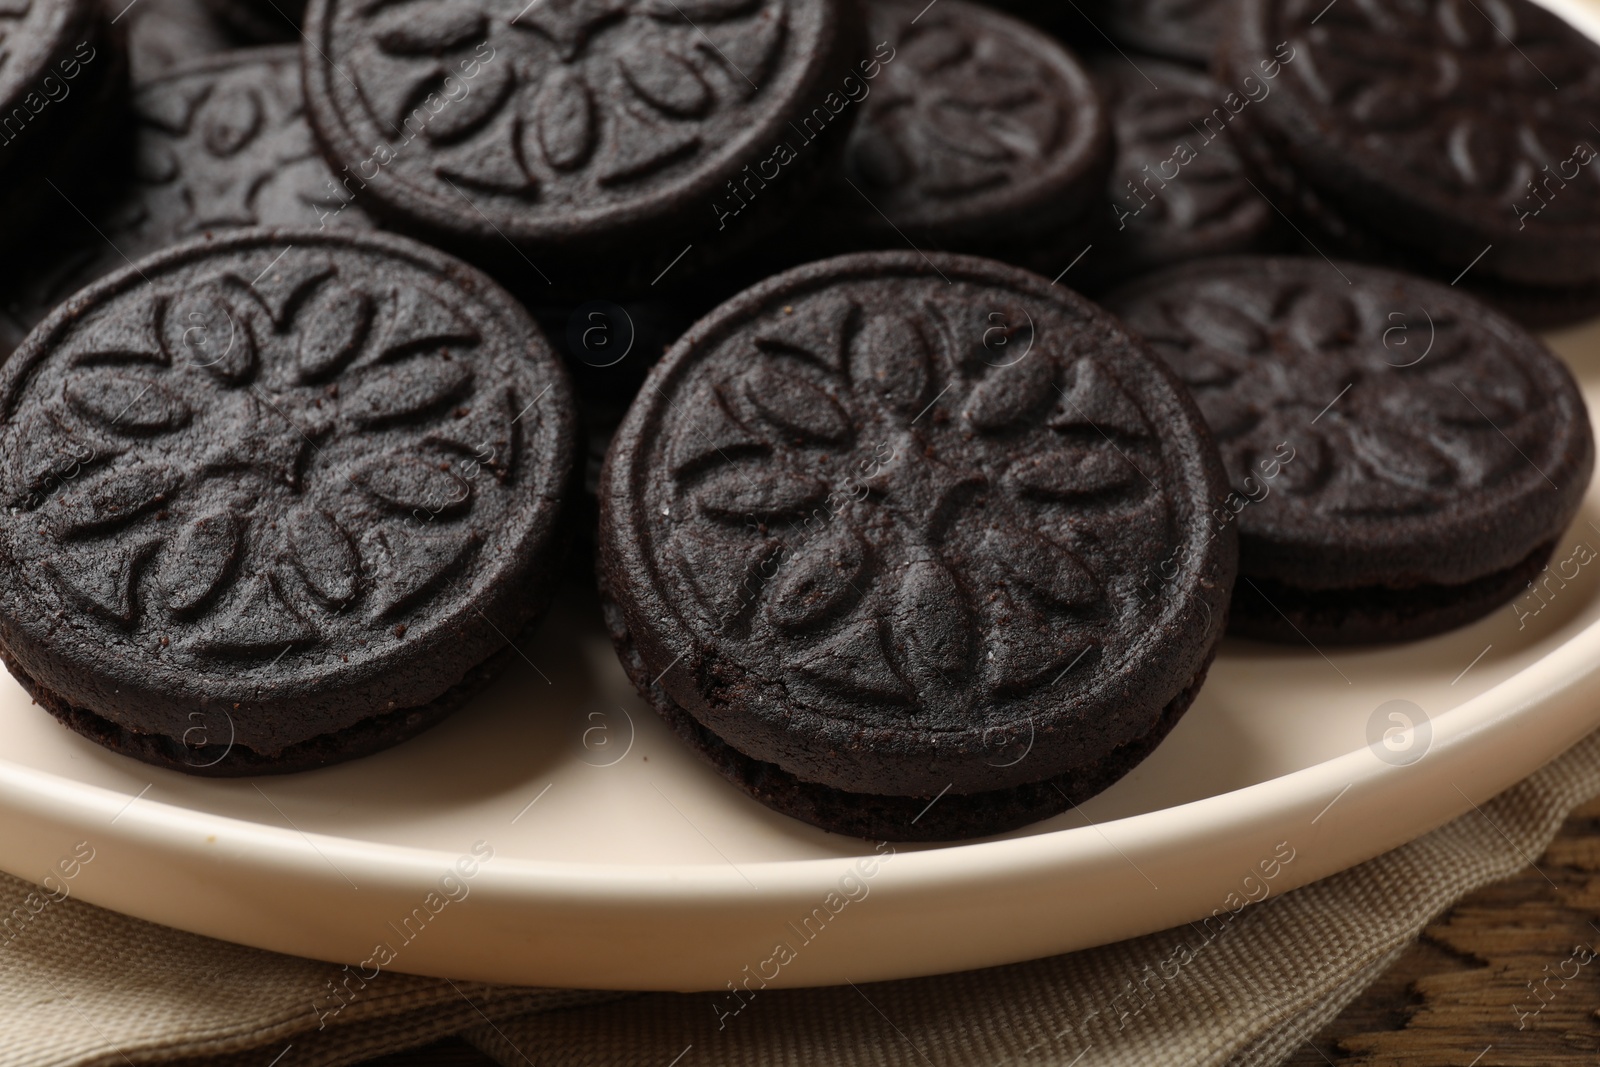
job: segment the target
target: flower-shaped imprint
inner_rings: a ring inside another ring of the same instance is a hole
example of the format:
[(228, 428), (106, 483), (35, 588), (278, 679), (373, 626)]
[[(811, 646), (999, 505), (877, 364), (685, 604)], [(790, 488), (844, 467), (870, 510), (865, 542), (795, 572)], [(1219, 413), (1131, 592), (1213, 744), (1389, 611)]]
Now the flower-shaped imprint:
[(6, 287), (0, 319), (0, 354), (10, 353), (26, 333), (71, 293), (142, 256), (203, 233), (241, 226), (369, 227), (369, 219), (349, 202), (352, 188), (341, 184), (316, 152), (303, 112), (298, 49), (283, 47), (231, 51), (141, 86), (132, 101), (134, 170), (129, 181), (109, 203), (92, 211), (94, 219), (64, 219), (47, 255), (30, 261), (24, 274)]
[[(1315, 0), (1243, 0), (1238, 40), (1228, 48), (1228, 87), (1246, 92), (1245, 75), (1272, 91), (1245, 116), (1288, 147), (1300, 179), (1312, 185), (1352, 222), (1452, 269), (1451, 277), (1483, 253), (1473, 272), (1527, 285), (1578, 286), (1600, 282), (1600, 160), (1600, 139), (1589, 119), (1600, 111), (1600, 47), (1555, 15), (1528, 0), (1411, 0), (1405, 3), (1339, 3), (1330, 9)], [(1263, 62), (1278, 80), (1261, 83)]]
[(491, 254), (509, 243), (535, 252), (557, 245), (576, 257), (641, 257), (640, 237), (719, 231), (717, 203), (733, 191), (728, 182), (750, 180), (744, 196), (780, 197), (766, 188), (776, 180), (794, 185), (798, 174), (749, 180), (782, 142), (801, 154), (809, 142), (801, 122), (833, 92), (843, 46), (836, 0), (464, 0), (321, 0), (309, 10), (307, 32), (315, 46), (306, 79), (313, 124), (333, 154), (401, 224), (459, 242), (478, 241)]
[(1220, 516), (1242, 527), (1242, 573), (1313, 589), (1457, 585), (1515, 565), (1558, 535), (1585, 490), (1592, 453), (1588, 417), (1569, 373), (1535, 339), (1457, 289), (1384, 270), (1308, 259), (1237, 258), (1201, 261), (1134, 283), (1106, 302), (1188, 382), (1221, 447), (1234, 485), (1236, 505)]
[(1135, 49), (1201, 65), (1209, 64), (1219, 40), (1234, 16), (1234, 0), (1116, 0), (1105, 5), (1104, 24), (1108, 33), (1119, 41)]
[(810, 782), (855, 792), (929, 797), (948, 785), (959, 795), (1042, 781), (1094, 762), (1149, 731), (1208, 658), (1232, 578), (1231, 540), (1212, 536), (1200, 519), (1226, 485), (1198, 416), (1174, 382), (1102, 312), (1025, 274), (977, 259), (880, 254), (833, 261), (786, 274), (726, 305), (667, 357), (619, 433), (603, 488), (602, 542), (610, 594), (621, 606), (631, 640), (674, 701), (735, 749)]
[(1268, 241), (1276, 221), (1275, 209), (1251, 186), (1231, 132), (1211, 115), (1227, 92), (1208, 77), (1175, 64), (1141, 60), (1137, 69), (1119, 57), (1102, 57), (1090, 66), (1111, 110), (1117, 154), (1109, 186), (1108, 231), (1098, 240), (1092, 264), (1098, 278), (1114, 280), (1187, 259), (1254, 250)]
[(480, 274), (409, 241), (308, 230), (252, 230), (160, 252), (78, 294), (31, 334), (0, 375), (3, 402), (0, 549), (9, 578), (0, 597), (7, 662), (60, 699), (139, 733), (183, 736), (191, 712), (229, 708), (233, 743), (262, 757), (390, 711), (427, 705), (457, 685), (539, 609), (573, 451), (570, 399), (560, 366), (520, 307)]
[(863, 102), (863, 114), (847, 148), (848, 173), (855, 186), (835, 193), (854, 229), (894, 238), (897, 230), (926, 238), (947, 249), (1001, 245), (1011, 235), (1037, 242), (1044, 230), (1075, 220), (1100, 190), (1111, 157), (1107, 116), (1086, 72), (1072, 55), (1030, 26), (980, 5), (950, 0), (929, 8), (912, 0), (875, 0), (867, 5), (871, 40), (891, 42), (894, 52)]

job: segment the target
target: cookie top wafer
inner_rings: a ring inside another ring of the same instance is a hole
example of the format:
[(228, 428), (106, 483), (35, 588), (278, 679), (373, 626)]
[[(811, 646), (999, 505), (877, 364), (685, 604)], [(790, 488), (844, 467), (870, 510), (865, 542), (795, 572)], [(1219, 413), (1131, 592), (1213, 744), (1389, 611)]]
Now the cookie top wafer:
[(1008, 238), (1037, 243), (1042, 231), (1077, 219), (1100, 192), (1111, 158), (1108, 116), (1089, 76), (1073, 55), (1034, 28), (980, 4), (947, 0), (930, 9), (914, 0), (875, 0), (867, 5), (870, 39), (889, 41), (895, 50), (868, 98), (847, 151), (846, 185), (834, 192), (831, 207), (857, 232), (842, 237), (903, 243), (907, 235), (945, 249), (997, 246)]
[(387, 711), (433, 701), (506, 641), (544, 602), (574, 460), (572, 404), (563, 370), (522, 308), (478, 271), (404, 239), (301, 230), (247, 230), (152, 255), (73, 297), (40, 326), (0, 371), (0, 456), (4, 461), (0, 556), (11, 579), (0, 593), (0, 636), (9, 660), (44, 689), (130, 729), (179, 737), (192, 711), (228, 709), (236, 743), (263, 756)]
[[(602, 570), (632, 642), (673, 700), (730, 746), (807, 781), (859, 793), (923, 796), (987, 791), (1058, 776), (1146, 735), (1206, 662), (1223, 627), (1235, 563), (1233, 530), (1204, 521), (1213, 501), (1226, 493), (1223, 471), (1200, 415), (1176, 379), (1114, 320), (1077, 296), (1026, 273), (982, 259), (883, 252), (825, 261), (782, 275), (738, 297), (695, 326), (656, 369), (615, 440), (602, 483)], [(1025, 755), (996, 750), (1026, 735)]]

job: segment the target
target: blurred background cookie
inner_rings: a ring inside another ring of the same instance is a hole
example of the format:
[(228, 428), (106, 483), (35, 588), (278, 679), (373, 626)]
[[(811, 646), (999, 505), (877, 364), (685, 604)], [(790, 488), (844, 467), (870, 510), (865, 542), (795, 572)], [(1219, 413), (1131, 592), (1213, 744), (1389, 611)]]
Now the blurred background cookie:
[(1107, 306), (1147, 340), (1193, 390), (1229, 466), (1241, 539), (1241, 577), (1233, 604), (1233, 631), (1289, 643), (1340, 644), (1418, 639), (1478, 619), (1521, 593), (1545, 565), (1587, 491), (1595, 458), (1589, 415), (1571, 373), (1539, 340), (1457, 288), (1379, 268), (1307, 258), (1240, 257), (1191, 263), (1145, 278), (1110, 296)]
[(1600, 139), (1589, 118), (1600, 113), (1600, 47), (1552, 13), (1526, 0), (1476, 4), (1439, 0), (1403, 5), (1339, 4), (1327, 10), (1311, 0), (1241, 0), (1239, 19), (1222, 47), (1219, 72), (1230, 87), (1261, 76), (1263, 63), (1279, 71), (1270, 96), (1241, 110), (1235, 122), (1251, 133), (1264, 188), (1323, 252), (1401, 264), (1449, 282), (1462, 278), (1491, 294), (1503, 287), (1520, 300), (1547, 291), (1554, 308), (1600, 286), (1600, 164), (1594, 164)]
[(297, 50), (286, 46), (229, 51), (187, 64), (138, 88), (131, 101), (131, 145), (126, 152), (108, 153), (99, 166), (112, 189), (96, 198), (80, 200), (58, 216), (52, 242), (25, 264), (10, 268), (0, 305), (0, 355), (10, 352), (36, 323), (76, 290), (144, 255), (195, 236), (238, 227), (261, 225), (360, 228), (371, 226), (361, 211), (348, 203), (352, 194), (317, 153), (304, 117)]

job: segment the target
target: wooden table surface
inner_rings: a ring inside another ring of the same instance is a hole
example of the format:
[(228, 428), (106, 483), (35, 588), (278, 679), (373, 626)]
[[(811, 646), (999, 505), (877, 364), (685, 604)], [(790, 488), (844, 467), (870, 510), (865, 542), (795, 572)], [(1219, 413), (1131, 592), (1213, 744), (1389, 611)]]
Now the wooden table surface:
[[(1537, 866), (1471, 895), (1427, 929), (1383, 977), (1352, 1003), (1333, 1023), (1286, 1062), (1289, 1067), (1595, 1067), (1600, 1062), (1600, 812), (1600, 797), (1574, 812)], [(490, 1067), (495, 1063), (461, 1041), (443, 1041), (412, 1052), (371, 1061), (362, 1067)]]

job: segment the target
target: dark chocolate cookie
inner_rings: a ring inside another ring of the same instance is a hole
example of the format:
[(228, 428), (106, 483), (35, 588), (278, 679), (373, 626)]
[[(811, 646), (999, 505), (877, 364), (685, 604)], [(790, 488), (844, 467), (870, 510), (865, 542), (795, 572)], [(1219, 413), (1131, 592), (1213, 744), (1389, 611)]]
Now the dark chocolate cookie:
[(1526, 0), (1423, 0), (1403, 5), (1318, 3), (1314, 0), (1242, 0), (1237, 30), (1224, 44), (1219, 67), (1228, 85), (1260, 84), (1263, 64), (1278, 73), (1265, 98), (1248, 106), (1236, 121), (1251, 129), (1268, 149), (1276, 194), (1326, 252), (1396, 259), (1449, 281), (1470, 268), (1476, 282), (1569, 290), (1593, 288), (1600, 280), (1600, 162), (1595, 162), (1600, 139), (1589, 119), (1600, 112), (1600, 47), (1552, 13)]
[(299, 28), (305, 12), (306, 0), (201, 0), (215, 18), (227, 27), (241, 41), (259, 43), (286, 42), (300, 38)]
[(1209, 64), (1220, 41), (1237, 19), (1236, 0), (1110, 0), (1100, 5), (1100, 23), (1111, 38), (1127, 48), (1201, 66)]
[(1538, 340), (1460, 290), (1387, 270), (1306, 258), (1241, 257), (1192, 263), (1137, 281), (1106, 302), (1189, 383), (1221, 446), (1233, 480), (1241, 543), (1241, 577), (1232, 609), (1235, 632), (1289, 642), (1348, 643), (1418, 638), (1479, 618), (1522, 591), (1574, 516), (1590, 480), (1594, 449), (1587, 410), (1570, 373)]
[(307, 13), (306, 84), (312, 122), (328, 154), (355, 178), (363, 200), (392, 226), (461, 252), (540, 300), (555, 289), (591, 296), (681, 283), (701, 265), (729, 255), (777, 226), (832, 168), (857, 108), (849, 96), (858, 66), (877, 62), (862, 52), (853, 6), (840, 0), (560, 0), (424, 0), (376, 5), (343, 0), (317, 0)]
[(227, 49), (233, 44), (222, 26), (200, 0), (101, 0), (107, 10), (124, 30), (131, 78), (136, 85), (158, 78), (174, 68)]
[(1178, 380), (1111, 318), (1069, 291), (997, 262), (954, 256), (880, 252), (812, 264), (751, 289), (695, 326), (655, 370), (617, 435), (602, 478), (601, 573), (621, 653), (636, 683), (685, 737), (749, 793), (789, 814), (841, 832), (898, 839), (941, 839), (1002, 831), (1062, 810), (1110, 784), (1145, 753), (1188, 705), (1223, 629), (1236, 560), (1235, 531), (1205, 518), (1226, 492), (1225, 473), (1198, 411)]
[(489, 677), (493, 658), (547, 603), (563, 544), (577, 445), (566, 373), (524, 310), (504, 291), (469, 266), (402, 238), (305, 230), (250, 230), (188, 243), (144, 259), (72, 297), (36, 330), (0, 371), (0, 561), (9, 577), (0, 593), (0, 655), (37, 700), (73, 728), (138, 758), (194, 773), (233, 775), (299, 770), (362, 754), (422, 731)]
[(126, 65), (99, 0), (10, 0), (0, 4), (0, 205), (0, 248), (17, 251), (32, 236), (47, 233), (57, 219), (73, 215), (76, 205), (101, 189), (106, 169), (101, 162), (121, 143), (120, 126), (125, 105)]
[(1205, 75), (1174, 64), (1140, 58), (1137, 67), (1119, 56), (1101, 56), (1090, 66), (1112, 114), (1116, 153), (1103, 220), (1082, 266), (1072, 274), (1073, 285), (1103, 287), (1140, 273), (1205, 256), (1269, 250), (1281, 241), (1277, 212), (1251, 183), (1230, 126), (1213, 115), (1223, 110), (1227, 91)]
[(872, 0), (867, 5), (870, 40), (889, 42), (880, 76), (863, 85), (862, 116), (847, 146), (845, 171), (822, 205), (796, 219), (788, 240), (810, 252), (916, 248), (977, 253), (1031, 266), (1040, 251), (1056, 252), (1061, 231), (1077, 224), (1100, 199), (1112, 157), (1108, 115), (1086, 70), (1069, 51), (1025, 23), (978, 4), (944, 0), (932, 7), (914, 0)]
[(298, 51), (288, 46), (234, 51), (188, 64), (140, 88), (132, 101), (132, 157), (112, 160), (120, 189), (98, 206), (84, 202), (85, 211), (63, 219), (48, 250), (11, 271), (0, 302), (0, 357), (14, 349), (28, 331), (74, 291), (146, 254), (199, 235), (242, 226), (369, 227), (371, 222), (350, 203), (352, 183), (331, 171), (316, 152), (306, 121), (300, 92)]

